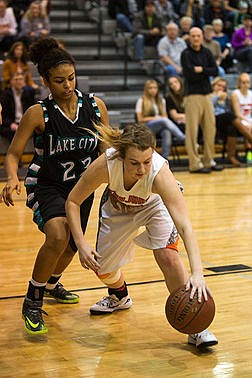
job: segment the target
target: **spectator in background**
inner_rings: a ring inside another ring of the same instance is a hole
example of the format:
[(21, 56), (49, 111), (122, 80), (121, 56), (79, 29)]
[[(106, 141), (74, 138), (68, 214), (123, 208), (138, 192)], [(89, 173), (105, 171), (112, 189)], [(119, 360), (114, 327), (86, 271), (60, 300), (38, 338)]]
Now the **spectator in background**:
[(9, 51), (7, 59), (3, 62), (3, 87), (6, 88), (10, 87), (11, 78), (15, 72), (19, 72), (23, 73), (25, 80), (25, 85), (29, 86), (35, 89), (38, 89), (38, 85), (33, 81), (28, 60), (26, 46), (20, 41), (14, 43)]
[(185, 139), (185, 135), (181, 131), (172, 121), (168, 119), (166, 108), (165, 100), (159, 93), (158, 83), (154, 80), (147, 80), (144, 87), (144, 91), (143, 95), (137, 101), (135, 110), (137, 122), (140, 124), (145, 124), (153, 133), (157, 138), (157, 136), (161, 138), (161, 154), (166, 160), (169, 156), (172, 144), (172, 136), (176, 137), (177, 141), (184, 143)]
[(159, 15), (162, 20), (162, 23), (164, 30), (166, 26), (170, 21), (179, 22), (179, 15), (176, 14), (173, 7), (172, 1), (164, 0), (155, 0), (156, 9), (156, 13)]
[(216, 123), (217, 136), (226, 142), (227, 160), (234, 166), (239, 166), (240, 164), (239, 160), (237, 160), (236, 155), (237, 135), (241, 134), (247, 139), (249, 143), (252, 143), (252, 122), (250, 127), (244, 125), (242, 120), (240, 116), (235, 115), (231, 109), (231, 102), (227, 90), (227, 83), (225, 79), (220, 77), (216, 77), (211, 83), (213, 90), (212, 97), (214, 108)]
[(234, 29), (242, 23), (243, 16), (247, 13), (249, 12), (249, 1), (234, 0), (228, 1), (230, 0), (223, 0), (224, 6), (224, 8), (228, 11), (232, 18), (232, 21)]
[(125, 32), (132, 32), (132, 21), (134, 17), (135, 14), (139, 11), (140, 11), (140, 7), (137, 0), (109, 0), (108, 5), (108, 12), (111, 18), (116, 19), (118, 25), (121, 30)]
[(215, 61), (218, 68), (218, 76), (224, 77), (223, 76), (225, 75), (225, 71), (223, 67), (221, 67), (221, 49), (220, 45), (217, 41), (213, 40), (214, 31), (213, 30), (213, 26), (208, 24), (205, 24), (203, 28), (204, 34), (203, 46), (211, 51)]
[(232, 38), (231, 42), (234, 50), (234, 58), (238, 60), (237, 61), (242, 63), (243, 69), (247, 68), (249, 70), (248, 71), (252, 72), (252, 16), (248, 14), (244, 16), (243, 21), (243, 26), (235, 31), (232, 37)]
[(16, 20), (18, 26), (18, 30), (19, 32), (20, 22), (21, 20), (25, 12), (26, 12), (30, 5), (33, 0), (10, 0), (8, 3), (11, 8), (13, 9)]
[(20, 27), (20, 32), (18, 36), (18, 39), (24, 42), (27, 48), (29, 48), (30, 44), (40, 37), (45, 37), (49, 35), (51, 29), (49, 19), (47, 15), (41, 5), (41, 1), (35, 0), (30, 5), (28, 9), (25, 13), (21, 20)]
[(188, 46), (183, 39), (179, 37), (179, 28), (177, 24), (173, 22), (169, 22), (166, 27), (166, 35), (160, 39), (157, 47), (159, 56), (161, 60), (164, 65), (165, 75), (165, 83), (168, 77), (176, 75), (182, 75), (182, 69), (180, 61), (181, 54), (183, 50)]
[(187, 1), (186, 2), (187, 6), (185, 15), (191, 17), (193, 20), (193, 26), (197, 27), (202, 28), (205, 22), (203, 15), (204, 0), (189, 0)]
[(2, 114), (2, 124), (0, 128), (0, 135), (6, 138), (10, 144), (19, 125), (19, 123), (24, 112), (31, 106), (35, 104), (35, 91), (27, 88), (25, 84), (24, 74), (20, 72), (15, 72), (12, 76), (10, 82), (10, 88), (5, 89), (1, 94)]
[(221, 49), (221, 67), (223, 67), (225, 71), (226, 71), (233, 66), (232, 48), (229, 37), (226, 33), (223, 32), (223, 23), (221, 19), (215, 19), (212, 21), (213, 31), (213, 40), (217, 41), (220, 45)]
[(189, 37), (189, 32), (193, 24), (193, 20), (192, 17), (188, 16), (183, 16), (180, 20), (179, 25), (180, 23), (180, 29), (179, 36), (187, 43), (188, 43)]
[(144, 46), (151, 46), (156, 47), (162, 35), (162, 21), (160, 17), (156, 13), (156, 9), (154, 1), (150, 0), (146, 0), (145, 6), (143, 11), (137, 13), (133, 20), (133, 29), (132, 31), (134, 39), (135, 55), (135, 60), (142, 63), (144, 58)]
[(229, 38), (231, 38), (233, 31), (233, 23), (232, 16), (229, 11), (225, 9), (224, 4), (222, 0), (209, 0), (208, 4), (204, 7), (204, 12), (203, 12), (205, 23), (206, 24), (212, 24), (213, 19), (221, 19), (223, 22), (224, 27), (223, 28), (224, 32), (228, 34)]
[(183, 133), (185, 133), (186, 121), (184, 103), (184, 87), (182, 78), (178, 76), (171, 76), (168, 80), (168, 93), (166, 96), (166, 107), (167, 113), (169, 117), (179, 128)]
[[(237, 117), (240, 117), (244, 126), (252, 127), (252, 91), (250, 88), (251, 84), (251, 80), (249, 75), (244, 72), (238, 78), (237, 89), (234, 90), (231, 95), (231, 99), (233, 110)], [(246, 158), (248, 163), (252, 163), (252, 143), (245, 142), (246, 150)]]
[(17, 24), (12, 8), (7, 8), (7, 2), (4, 0), (0, 0), (0, 59), (3, 59), (6, 52), (8, 52), (14, 42), (15, 37), (17, 33)]
[[(203, 38), (203, 34), (200, 28), (193, 27), (190, 31), (189, 36), (190, 45), (182, 52), (181, 57), (185, 89), (185, 98), (186, 130), (186, 146), (189, 159), (189, 171), (192, 173), (210, 173), (212, 170), (217, 171), (222, 170), (222, 167), (218, 166), (214, 160), (215, 144), (215, 121), (213, 105), (211, 97), (212, 88), (210, 82), (210, 76), (217, 76), (218, 69), (210, 50), (202, 46)], [(198, 135), (199, 125), (201, 126), (203, 137), (204, 149), (203, 160), (200, 159), (198, 149)]]

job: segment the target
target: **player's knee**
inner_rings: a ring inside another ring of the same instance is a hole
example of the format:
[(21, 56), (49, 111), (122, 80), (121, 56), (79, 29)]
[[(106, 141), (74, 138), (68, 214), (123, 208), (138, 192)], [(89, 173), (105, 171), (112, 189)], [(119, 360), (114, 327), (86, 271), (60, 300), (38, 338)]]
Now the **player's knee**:
[(121, 277), (121, 273), (120, 268), (119, 270), (109, 273), (101, 275), (97, 274), (99, 278), (105, 285), (110, 286), (115, 284), (119, 281)]
[(174, 266), (178, 264), (179, 258), (177, 251), (175, 249), (167, 248), (163, 248), (161, 249), (155, 250), (154, 253), (156, 259), (159, 265), (168, 268), (173, 269)]
[(60, 232), (56, 232), (52, 235), (47, 236), (46, 240), (45, 244), (46, 242), (47, 247), (52, 249), (56, 252), (55, 253), (59, 252), (60, 254), (66, 248), (69, 240), (70, 234), (71, 233)]

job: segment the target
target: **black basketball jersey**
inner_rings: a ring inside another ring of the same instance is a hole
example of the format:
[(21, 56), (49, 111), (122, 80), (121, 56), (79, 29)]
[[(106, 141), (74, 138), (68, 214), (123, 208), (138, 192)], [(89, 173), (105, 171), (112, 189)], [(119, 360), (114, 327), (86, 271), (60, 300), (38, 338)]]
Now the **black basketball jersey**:
[(98, 139), (87, 131), (85, 128), (95, 131), (92, 121), (99, 122), (101, 118), (98, 107), (92, 94), (85, 94), (75, 89), (78, 99), (78, 103), (76, 115), (76, 119), (73, 121), (66, 116), (53, 99), (51, 94), (45, 99), (39, 102), (43, 109), (45, 129), (42, 135), (34, 135), (34, 143), (35, 151), (33, 159), (29, 166), (25, 182), (27, 189), (37, 184), (46, 185), (55, 185), (67, 192), (74, 186), (83, 172), (98, 155)]

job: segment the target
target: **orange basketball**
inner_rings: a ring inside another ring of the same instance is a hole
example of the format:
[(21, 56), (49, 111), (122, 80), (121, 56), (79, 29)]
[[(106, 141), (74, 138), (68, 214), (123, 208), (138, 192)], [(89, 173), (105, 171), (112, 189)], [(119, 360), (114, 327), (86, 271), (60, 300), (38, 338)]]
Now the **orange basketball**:
[(215, 312), (215, 304), (213, 299), (208, 293), (208, 299), (206, 302), (203, 296), (200, 303), (199, 301), (198, 303), (197, 294), (194, 295), (193, 299), (190, 299), (190, 290), (186, 291), (185, 288), (185, 284), (171, 293), (166, 302), (165, 311), (167, 319), (171, 326), (177, 330), (182, 333), (189, 334), (199, 333), (204, 330), (210, 325), (214, 318)]

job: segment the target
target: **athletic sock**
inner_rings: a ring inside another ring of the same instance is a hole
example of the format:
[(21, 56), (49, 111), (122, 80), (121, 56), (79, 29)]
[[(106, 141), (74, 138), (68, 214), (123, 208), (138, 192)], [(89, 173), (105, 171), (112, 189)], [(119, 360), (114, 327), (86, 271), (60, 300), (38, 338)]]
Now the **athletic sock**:
[(124, 280), (124, 284), (119, 288), (108, 288), (108, 292), (110, 296), (111, 295), (113, 294), (120, 300), (128, 295), (127, 285), (125, 281)]
[(49, 279), (46, 284), (46, 289), (49, 290), (53, 290), (56, 286), (58, 282), (62, 275), (63, 274), (58, 274), (60, 275), (51, 275), (51, 277)]
[(27, 298), (33, 301), (42, 301), (43, 299), (44, 292), (46, 283), (39, 283), (32, 279), (29, 282), (28, 290), (27, 291), (26, 298)]

